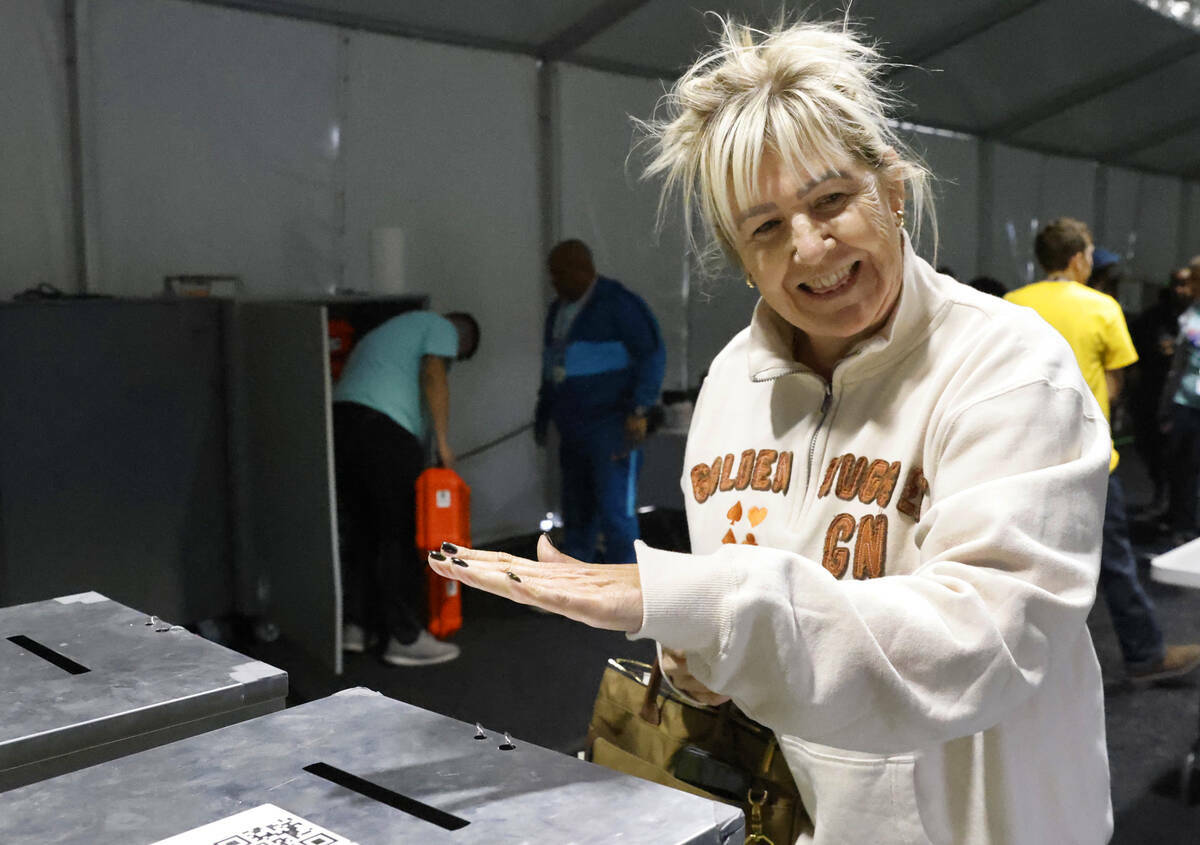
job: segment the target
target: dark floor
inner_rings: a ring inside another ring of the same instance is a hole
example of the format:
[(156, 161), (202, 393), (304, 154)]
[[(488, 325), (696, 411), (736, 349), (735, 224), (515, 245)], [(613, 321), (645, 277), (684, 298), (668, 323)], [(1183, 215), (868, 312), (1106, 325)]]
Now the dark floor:
[[(289, 671), (292, 691), (290, 705), (320, 697), (349, 686), (365, 686), (404, 701), (553, 749), (572, 752), (581, 747), (596, 688), (605, 660), (612, 655), (652, 659), (653, 645), (549, 616), (472, 591), (464, 593), (464, 628), (455, 638), (464, 652), (453, 664), (419, 669), (390, 668), (370, 656), (347, 655), (344, 674), (337, 678), (297, 655), (283, 643), (238, 645), (241, 649)], [(1133, 686), (1124, 681), (1118, 646), (1106, 611), (1100, 601), (1088, 619), (1105, 677), (1108, 738), (1117, 845), (1196, 845), (1200, 840), (1200, 787), (1185, 804), (1179, 797), (1179, 769), (1200, 728), (1200, 676), (1171, 686)], [(1144, 564), (1142, 580), (1155, 603), (1169, 642), (1200, 642), (1200, 592), (1153, 583)], [(648, 542), (669, 548), (686, 542), (676, 516), (660, 513), (648, 516), (642, 528)], [(1131, 506), (1146, 500), (1144, 474), (1132, 456), (1127, 456), (1121, 468)], [(1158, 550), (1149, 531), (1137, 531), (1134, 540), (1142, 555)], [(531, 554), (533, 537), (510, 541), (508, 551)]]

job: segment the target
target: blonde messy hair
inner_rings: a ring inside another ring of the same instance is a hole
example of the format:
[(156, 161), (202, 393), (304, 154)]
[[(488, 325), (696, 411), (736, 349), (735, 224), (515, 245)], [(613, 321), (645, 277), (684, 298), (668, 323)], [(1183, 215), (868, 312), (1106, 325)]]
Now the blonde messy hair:
[[(799, 172), (825, 173), (835, 169), (849, 156), (876, 174), (904, 180), (913, 210), (915, 240), (924, 216), (936, 223), (928, 189), (929, 171), (888, 126), (887, 113), (893, 102), (879, 80), (883, 62), (879, 52), (852, 33), (847, 23), (781, 23), (767, 33), (717, 16), (722, 29), (719, 47), (699, 59), (660, 101), (655, 118), (641, 125), (654, 149), (644, 176), (665, 176), (659, 207), (660, 216), (677, 190), (683, 201), (685, 229), (693, 239), (693, 210), (698, 208), (710, 238), (736, 264), (734, 209), (750, 206), (764, 152), (774, 152)], [(666, 110), (665, 120), (656, 116)]]

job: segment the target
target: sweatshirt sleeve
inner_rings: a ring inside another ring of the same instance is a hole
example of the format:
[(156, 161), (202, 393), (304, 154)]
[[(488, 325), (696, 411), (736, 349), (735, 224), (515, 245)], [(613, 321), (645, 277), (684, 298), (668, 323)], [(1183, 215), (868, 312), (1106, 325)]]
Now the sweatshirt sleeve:
[(665, 349), (658, 323), (648, 305), (633, 293), (627, 291), (620, 324), (623, 328), (622, 341), (628, 350), (633, 361), (634, 374), (633, 407), (649, 407), (657, 404), (665, 371)]
[(684, 555), (638, 546), (644, 608), (643, 627), (635, 634), (687, 652), (689, 670), (712, 690), (729, 695), (749, 715), (777, 731), (827, 745), (873, 753), (896, 753), (992, 728), (1036, 690), (1049, 668), (1075, 648), (1095, 596), (1110, 445), (1108, 428), (1091, 396), (1079, 386), (1037, 381), (979, 401), (946, 420), (930, 438), (930, 505), (920, 519), (910, 572), (865, 581), (837, 580), (815, 560), (783, 550), (728, 544), (712, 555)]

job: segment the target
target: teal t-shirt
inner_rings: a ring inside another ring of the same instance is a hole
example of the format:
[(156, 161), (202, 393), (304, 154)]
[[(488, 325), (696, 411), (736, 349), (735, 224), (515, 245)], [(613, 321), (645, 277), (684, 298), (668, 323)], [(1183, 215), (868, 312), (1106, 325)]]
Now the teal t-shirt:
[(422, 357), (429, 355), (455, 359), (458, 348), (458, 336), (453, 324), (440, 315), (427, 311), (411, 311), (391, 318), (365, 335), (354, 345), (333, 393), (333, 401), (351, 401), (370, 407), (387, 415), (419, 439), (424, 437), (425, 423), (420, 385), (420, 370)]

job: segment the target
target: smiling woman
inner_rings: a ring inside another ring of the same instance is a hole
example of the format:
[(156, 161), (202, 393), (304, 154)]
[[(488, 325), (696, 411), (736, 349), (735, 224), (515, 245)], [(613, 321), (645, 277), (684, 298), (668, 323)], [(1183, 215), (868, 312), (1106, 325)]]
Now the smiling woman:
[(728, 23), (719, 47), (689, 70), (664, 101), (666, 118), (646, 126), (656, 149), (650, 170), (701, 215), (713, 243), (762, 293), (750, 323), (713, 361), (695, 408), (682, 470), (692, 554), (637, 546), (636, 566), (600, 566), (566, 557), (543, 538), (536, 561), (458, 549), (464, 567), (432, 559), (441, 575), (594, 625), (658, 640), (665, 677), (677, 688), (706, 704), (729, 700), (776, 733), (812, 822), (802, 843), (1105, 843), (1112, 831), (1099, 666), (1085, 624), (1096, 590), (1110, 443), (1107, 425), (1067, 346), (1036, 314), (958, 284), (917, 256), (903, 226), (906, 201), (917, 223), (926, 215), (926, 170), (891, 136), (878, 84), (879, 56), (845, 27), (798, 23), (766, 34)]
[(798, 360), (828, 378), (837, 362), (857, 342), (878, 332), (892, 313), (901, 291), (903, 238), (900, 233), (904, 193), (902, 183), (885, 170), (881, 175), (856, 162), (846, 162), (838, 171), (819, 177), (797, 172), (797, 164), (786, 164), (779, 153), (767, 150), (761, 161), (753, 208), (736, 216), (740, 221), (732, 244), (742, 267), (773, 311), (798, 329), (794, 351)]
[(911, 193), (917, 226), (925, 216), (935, 217), (927, 188), (928, 172), (893, 133), (885, 116), (886, 94), (872, 81), (882, 64), (876, 50), (833, 28), (807, 26), (784, 29), (757, 43), (755, 31), (727, 24), (722, 45), (687, 72), (665, 101), (672, 118), (646, 127), (659, 145), (647, 173), (666, 175), (664, 196), (678, 189), (687, 215), (698, 204), (712, 237), (730, 259), (739, 264), (773, 310), (797, 328), (796, 358), (827, 377), (838, 360), (857, 342), (880, 330), (894, 307), (900, 290), (902, 225), (907, 188)]

